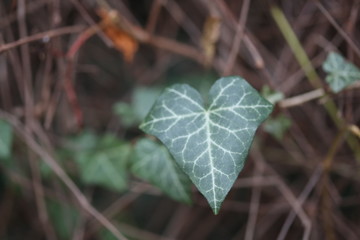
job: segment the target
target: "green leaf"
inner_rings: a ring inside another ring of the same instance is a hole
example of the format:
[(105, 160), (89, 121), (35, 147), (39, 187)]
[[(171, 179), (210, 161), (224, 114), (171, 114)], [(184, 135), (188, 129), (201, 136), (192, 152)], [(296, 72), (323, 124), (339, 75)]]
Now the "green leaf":
[(120, 117), (123, 124), (127, 127), (137, 124), (143, 120), (151, 108), (157, 98), (160, 94), (162, 89), (159, 87), (139, 87), (134, 90), (132, 97), (131, 104), (129, 104), (122, 102), (115, 104), (114, 108), (114, 112)]
[(239, 77), (224, 77), (217, 81), (211, 88), (209, 94), (209, 103), (205, 106), (199, 93), (187, 84), (175, 85), (165, 90), (156, 102), (140, 128), (149, 134), (155, 135), (165, 144), (179, 165), (190, 178), (209, 203), (216, 215), (223, 201), (233, 184), (242, 169), (256, 130), (272, 111), (273, 105), (259, 95), (257, 91), (253, 88), (243, 79)]
[(106, 229), (102, 229), (99, 233), (99, 236), (101, 240), (117, 240), (119, 239), (115, 237), (110, 231)]
[(141, 122), (144, 119), (150, 110), (152, 106), (160, 94), (163, 89), (160, 87), (140, 87), (136, 88), (133, 96), (132, 105), (134, 109), (135, 114)]
[(167, 149), (163, 146), (149, 139), (141, 139), (136, 143), (131, 164), (131, 169), (134, 174), (135, 175), (140, 178), (151, 183), (161, 189), (162, 191), (175, 200), (187, 203), (191, 203), (191, 183), (188, 177), (178, 166), (171, 156)]
[(289, 128), (291, 125), (291, 119), (290, 119), (284, 115), (280, 115), (275, 118), (271, 118), (267, 119), (264, 123), (264, 130), (269, 133), (278, 140), (280, 141), (282, 140), (285, 133)]
[(127, 144), (119, 140), (114, 136), (110, 135), (106, 135), (99, 137), (89, 132), (86, 132), (73, 140), (75, 146), (74, 157), (79, 169), (82, 181), (89, 184), (95, 184), (103, 186), (111, 190), (120, 191), (127, 189), (127, 160), (129, 156), (131, 147)]
[(351, 63), (346, 61), (340, 54), (334, 52), (330, 52), (327, 58), (324, 62), (322, 66), (323, 70), (328, 74), (326, 77), (326, 81), (330, 86), (330, 87), (336, 94), (342, 90), (354, 82), (360, 80), (360, 70), (356, 66)]
[[(73, 169), (73, 164), (70, 166), (71, 170), (66, 165), (68, 159), (78, 158), (87, 153), (93, 153), (91, 152), (97, 149), (99, 137), (92, 132), (87, 130), (83, 130), (80, 135), (73, 136), (68, 138), (69, 141), (67, 143), (64, 147), (56, 149), (55, 153), (58, 164), (67, 170), (68, 174), (71, 174)], [(53, 170), (43, 161), (39, 161), (39, 167), (41, 175), (44, 179), (48, 179), (53, 176)]]
[(265, 85), (261, 90), (261, 95), (271, 103), (274, 104), (284, 99), (284, 94), (281, 92), (275, 91), (271, 89), (270, 88), (268, 85)]
[(132, 126), (137, 123), (141, 121), (135, 113), (133, 108), (130, 104), (123, 102), (119, 102), (115, 104), (113, 108), (114, 109), (114, 113), (118, 115), (120, 117), (122, 125), (126, 127), (128, 127)]
[(0, 159), (6, 159), (10, 157), (11, 156), (11, 152), (13, 137), (13, 132), (12, 127), (9, 123), (5, 121), (0, 119)]
[(85, 151), (90, 151), (95, 149), (98, 145), (99, 137), (93, 133), (94, 132), (88, 130), (84, 130), (82, 133), (74, 137), (71, 137), (70, 140), (70, 145), (71, 143), (69, 150), (73, 150), (80, 151), (78, 150)]
[(71, 239), (77, 223), (79, 217), (79, 213), (77, 209), (75, 207), (64, 204), (56, 201), (48, 200), (47, 203), (48, 210), (51, 221), (54, 227), (56, 232), (60, 238), (65, 240), (67, 239)]
[(211, 71), (205, 71), (207, 72), (195, 73), (190, 73), (180, 74), (177, 72), (170, 75), (166, 82), (167, 86), (167, 87), (171, 86), (175, 84), (188, 84), (195, 88), (200, 94), (203, 98), (206, 98), (210, 87), (214, 84), (215, 81), (219, 76), (215, 73)]

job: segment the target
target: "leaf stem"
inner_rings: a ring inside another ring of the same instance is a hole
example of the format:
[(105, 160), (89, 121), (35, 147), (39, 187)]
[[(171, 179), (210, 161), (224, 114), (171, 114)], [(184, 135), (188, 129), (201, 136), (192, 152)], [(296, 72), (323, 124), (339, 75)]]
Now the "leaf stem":
[(322, 88), (318, 88), (309, 92), (304, 93), (296, 96), (279, 101), (279, 106), (283, 108), (287, 108), (297, 106), (309, 101), (320, 98), (324, 96), (325, 92)]

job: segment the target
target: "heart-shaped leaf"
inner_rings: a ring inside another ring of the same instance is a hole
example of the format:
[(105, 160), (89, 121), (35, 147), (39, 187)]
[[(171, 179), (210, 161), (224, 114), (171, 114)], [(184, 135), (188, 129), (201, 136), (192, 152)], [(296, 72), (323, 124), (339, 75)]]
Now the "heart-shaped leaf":
[(331, 89), (336, 93), (338, 93), (349, 85), (358, 80), (360, 80), (360, 69), (351, 63), (346, 61), (340, 54), (334, 52), (330, 52), (327, 58), (324, 62), (322, 66), (324, 71), (328, 74), (325, 81), (329, 84)]
[(212, 86), (209, 96), (209, 103), (206, 108), (199, 93), (189, 85), (183, 84), (167, 88), (157, 100), (140, 128), (149, 134), (155, 135), (165, 144), (179, 165), (190, 178), (199, 190), (207, 199), (215, 214), (217, 214), (223, 201), (233, 184), (242, 169), (256, 130), (272, 111), (273, 105), (260, 96), (257, 91), (253, 88), (243, 79), (239, 77), (223, 77)]

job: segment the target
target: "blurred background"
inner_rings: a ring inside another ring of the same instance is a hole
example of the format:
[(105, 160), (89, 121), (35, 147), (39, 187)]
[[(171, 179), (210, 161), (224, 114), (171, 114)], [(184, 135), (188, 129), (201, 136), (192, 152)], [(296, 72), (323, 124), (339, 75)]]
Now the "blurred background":
[[(360, 154), (359, 135), (360, 113), (360, 90), (358, 84), (337, 93), (331, 91), (325, 81), (326, 74), (321, 68), (329, 52), (336, 51), (356, 66), (360, 65), (359, 39), (360, 31), (359, 0), (319, 1), (182, 0), (64, 0), (1, 0), (0, 5), (0, 120), (0, 190), (0, 239), (8, 240), (23, 239), (94, 239), (105, 240), (118, 239), (122, 235), (130, 239), (360, 239)], [(246, 79), (251, 85), (276, 104), (271, 116), (258, 131), (244, 168), (224, 202), (218, 215), (214, 216), (203, 196), (193, 187), (190, 191), (192, 203), (183, 203), (129, 170), (125, 159), (131, 159), (133, 145), (145, 135), (138, 126), (164, 88), (175, 83), (186, 83), (194, 87), (206, 98), (209, 88), (219, 77), (237, 74)]]

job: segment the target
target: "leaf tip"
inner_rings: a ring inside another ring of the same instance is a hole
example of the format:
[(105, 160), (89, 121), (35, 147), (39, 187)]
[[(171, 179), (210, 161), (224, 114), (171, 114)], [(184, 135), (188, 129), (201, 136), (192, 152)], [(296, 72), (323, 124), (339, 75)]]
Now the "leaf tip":
[(220, 209), (218, 208), (212, 208), (214, 215), (218, 215)]
[(221, 205), (223, 201), (208, 201), (209, 204), (214, 214), (214, 215), (218, 215), (221, 208)]

